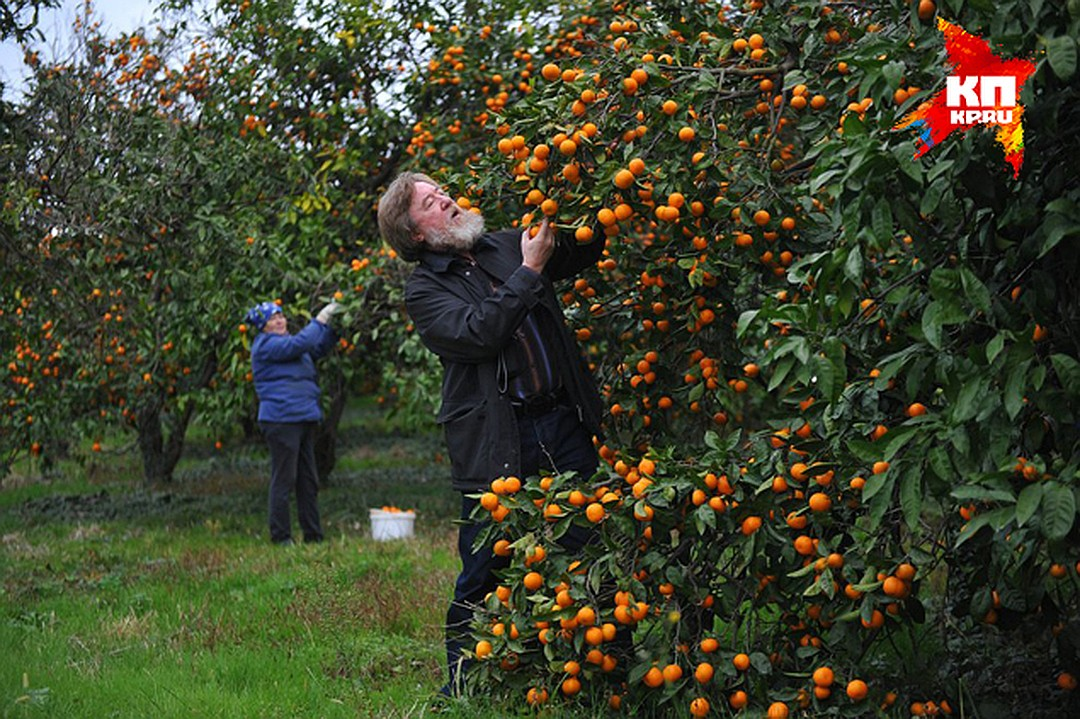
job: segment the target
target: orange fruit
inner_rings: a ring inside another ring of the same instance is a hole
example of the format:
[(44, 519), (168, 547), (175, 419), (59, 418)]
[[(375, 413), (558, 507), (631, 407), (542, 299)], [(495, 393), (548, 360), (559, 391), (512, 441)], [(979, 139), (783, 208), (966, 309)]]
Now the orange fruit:
[(887, 596), (895, 598), (900, 598), (906, 595), (907, 591), (907, 587), (904, 581), (894, 576), (889, 576), (883, 581), (882, 590)]
[(817, 492), (810, 496), (809, 501), (808, 499), (810, 509), (815, 512), (825, 512), (831, 509), (832, 502), (828, 495), (822, 492)]
[(676, 664), (668, 664), (662, 671), (662, 675), (665, 682), (672, 683), (681, 679), (683, 672), (682, 668)]
[(788, 719), (790, 711), (786, 703), (782, 702), (773, 702), (768, 708), (766, 715), (768, 719)]
[(708, 715), (710, 709), (710, 705), (707, 699), (703, 697), (697, 697), (690, 702), (690, 712), (693, 717), (704, 717)]
[(744, 653), (738, 653), (733, 657), (732, 662), (736, 669), (740, 671), (746, 671), (750, 666), (750, 657)]
[(664, 676), (662, 671), (657, 667), (653, 665), (642, 678), (643, 683), (648, 687), (655, 688), (662, 686), (664, 682)]
[(581, 688), (581, 681), (575, 677), (569, 677), (562, 682), (561, 690), (565, 696), (573, 696), (580, 692)]
[(688, 126), (683, 126), (678, 132), (678, 137), (681, 142), (691, 142), (695, 138), (696, 134), (695, 130)]
[(888, 470), (890, 466), (889, 462), (881, 460), (883, 461), (878, 461), (873, 464), (872, 471), (875, 475), (884, 473)]
[(590, 606), (583, 606), (577, 611), (576, 619), (579, 624), (583, 626), (590, 626), (594, 624), (596, 620), (596, 611)]
[(719, 647), (719, 643), (717, 639), (709, 637), (702, 639), (699, 646), (702, 652), (707, 653), (712, 653), (717, 651)]
[(707, 662), (702, 662), (696, 667), (694, 675), (697, 682), (703, 684), (708, 683), (713, 678), (715, 671), (713, 665)]
[(858, 679), (853, 679), (847, 685), (846, 692), (853, 701), (860, 701), (866, 698), (868, 691), (868, 687), (865, 681)]
[(834, 673), (832, 669), (826, 666), (817, 668), (813, 673), (812, 678), (816, 686), (828, 687), (831, 686), (834, 680)]
[(877, 629), (884, 625), (884, 615), (880, 610), (874, 609), (872, 613), (871, 618), (869, 621), (862, 619), (860, 621), (863, 627), (869, 629)]
[(893, 575), (906, 582), (909, 582), (913, 580), (916, 574), (916, 570), (915, 566), (909, 563), (902, 563), (897, 568)]
[(605, 518), (606, 512), (603, 506), (598, 502), (593, 502), (588, 505), (585, 512), (588, 520), (593, 523), (598, 523)]
[(475, 654), (479, 660), (490, 656), (493, 648), (491, 643), (486, 640), (479, 640), (475, 647)]
[(923, 404), (916, 402), (908, 406), (905, 413), (910, 417), (915, 417), (925, 415), (928, 409)]
[(526, 589), (530, 591), (537, 591), (543, 584), (543, 578), (540, 573), (533, 571), (526, 574), (523, 579), (523, 584)]
[(765, 226), (770, 222), (771, 216), (769, 212), (763, 209), (761, 209), (754, 213), (753, 218), (754, 223), (759, 226)]
[(745, 536), (749, 536), (755, 533), (761, 527), (762, 523), (761, 517), (755, 516), (747, 516), (741, 524), (741, 531)]
[(736, 710), (740, 710), (746, 706), (748, 702), (748, 696), (746, 692), (741, 690), (739, 690), (732, 693), (729, 697), (729, 703), (732, 708)]
[(628, 169), (621, 169), (614, 175), (613, 180), (614, 185), (621, 189), (627, 189), (633, 186), (636, 178), (634, 173)]
[(544, 65), (541, 70), (541, 74), (544, 79), (550, 81), (554, 81), (558, 79), (562, 76), (562, 72), (557, 64), (549, 63)]
[(920, 20), (926, 21), (931, 19), (934, 15), (936, 11), (936, 3), (932, 0), (920, 0), (920, 1), (917, 7), (917, 15)]
[(1078, 684), (1077, 678), (1069, 672), (1061, 672), (1058, 676), (1056, 681), (1059, 688), (1066, 691), (1072, 691), (1076, 689)]

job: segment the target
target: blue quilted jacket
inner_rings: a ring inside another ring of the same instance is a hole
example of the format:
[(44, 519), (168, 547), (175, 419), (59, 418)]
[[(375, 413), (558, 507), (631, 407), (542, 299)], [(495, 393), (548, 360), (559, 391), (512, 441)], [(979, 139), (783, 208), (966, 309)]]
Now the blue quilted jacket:
[(285, 423), (320, 421), (322, 417), (315, 361), (328, 353), (336, 339), (333, 330), (313, 319), (305, 328), (293, 335), (279, 335), (262, 332), (257, 335), (251, 347), (252, 370), (255, 388), (259, 401), (258, 421)]

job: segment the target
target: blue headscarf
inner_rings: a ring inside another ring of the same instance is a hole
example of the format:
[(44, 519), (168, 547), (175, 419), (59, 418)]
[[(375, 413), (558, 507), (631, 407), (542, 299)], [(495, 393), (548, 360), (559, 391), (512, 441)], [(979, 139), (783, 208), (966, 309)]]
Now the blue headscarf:
[(262, 330), (272, 315), (282, 313), (282, 308), (273, 302), (263, 302), (249, 310), (246, 316), (247, 321), (258, 331)]

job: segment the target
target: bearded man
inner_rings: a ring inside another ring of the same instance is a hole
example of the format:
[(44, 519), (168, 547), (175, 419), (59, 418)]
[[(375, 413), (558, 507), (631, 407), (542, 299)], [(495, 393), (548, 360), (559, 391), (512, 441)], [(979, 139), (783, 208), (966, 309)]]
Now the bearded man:
[[(406, 284), (406, 306), (424, 344), (439, 357), (443, 366), (442, 403), (437, 418), (443, 428), (451, 462), (452, 485), (461, 495), (461, 519), (468, 520), (478, 500), (467, 495), (484, 491), (495, 478), (572, 471), (589, 478), (598, 467), (593, 437), (600, 437), (601, 402), (596, 387), (558, 305), (551, 282), (574, 275), (598, 260), (603, 248), (602, 240), (580, 245), (571, 234), (556, 233), (545, 219), (534, 233), (512, 229), (486, 233), (482, 215), (460, 208), (428, 175), (405, 172), (396, 178), (379, 201), (378, 218), (381, 235), (403, 260), (418, 263)], [(472, 547), (483, 525), (466, 521), (461, 524), (458, 542), (462, 568), (447, 615), (446, 639), (449, 679), (443, 693), (459, 693), (463, 666), (462, 648), (468, 640), (473, 610), (497, 584), (493, 572), (506, 564), (487, 547)], [(588, 534), (574, 527), (560, 542), (569, 549), (588, 542)]]

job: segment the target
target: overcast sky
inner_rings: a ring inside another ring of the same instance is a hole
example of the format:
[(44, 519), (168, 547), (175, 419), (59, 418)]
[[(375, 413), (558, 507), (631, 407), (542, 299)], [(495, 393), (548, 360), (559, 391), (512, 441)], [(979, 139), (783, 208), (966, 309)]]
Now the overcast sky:
[[(113, 36), (149, 24), (154, 17), (155, 0), (93, 0), (94, 16), (101, 20), (103, 33), (107, 36)], [(44, 34), (45, 39), (40, 43), (41, 57), (45, 59), (51, 56), (50, 47), (65, 48), (77, 11), (85, 5), (85, 0), (61, 0), (60, 8), (42, 11), (37, 28)], [(9, 39), (0, 44), (0, 80), (5, 86), (5, 96), (10, 100), (16, 99), (19, 95), (26, 72), (22, 59), (23, 51), (14, 40)]]

